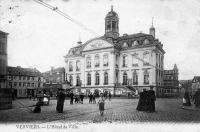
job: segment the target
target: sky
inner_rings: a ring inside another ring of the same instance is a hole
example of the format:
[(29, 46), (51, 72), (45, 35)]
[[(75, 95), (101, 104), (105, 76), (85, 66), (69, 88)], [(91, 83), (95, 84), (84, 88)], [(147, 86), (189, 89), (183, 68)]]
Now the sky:
[[(115, 12), (117, 12), (119, 16), (119, 32), (121, 36), (125, 33), (130, 34), (139, 33), (137, 32), (149, 33), (149, 29), (151, 26), (153, 16), (154, 18), (154, 26), (156, 30), (156, 36), (162, 43), (165, 51), (164, 60), (164, 69), (172, 69), (175, 63), (177, 64), (179, 71), (179, 80), (191, 79), (195, 76), (200, 75), (200, 69), (199, 71), (200, 61), (200, 0), (43, 0), (47, 3), (56, 7), (87, 27), (91, 29), (96, 33), (100, 35), (104, 35), (104, 19), (107, 13), (109, 12), (112, 4)], [(39, 4), (32, 0), (0, 0), (0, 30), (9, 33), (8, 38), (8, 66), (19, 66), (29, 68), (37, 68), (39, 71), (44, 72), (50, 70), (51, 66), (56, 67), (65, 67), (64, 57), (70, 48), (77, 45), (79, 38), (83, 43), (96, 36), (69, 20), (63, 17), (51, 10)]]

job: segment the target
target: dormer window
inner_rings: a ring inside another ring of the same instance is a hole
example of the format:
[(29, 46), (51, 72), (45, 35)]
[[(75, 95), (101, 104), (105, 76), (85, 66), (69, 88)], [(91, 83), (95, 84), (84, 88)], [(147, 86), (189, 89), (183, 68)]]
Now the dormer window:
[(147, 39), (145, 39), (143, 43), (143, 44), (147, 45), (145, 44), (149, 44), (149, 40)]
[(137, 40), (133, 42), (132, 45), (133, 46), (137, 46), (138, 45), (138, 41)]
[(124, 42), (123, 45), (123, 47), (128, 47), (128, 46), (127, 42)]

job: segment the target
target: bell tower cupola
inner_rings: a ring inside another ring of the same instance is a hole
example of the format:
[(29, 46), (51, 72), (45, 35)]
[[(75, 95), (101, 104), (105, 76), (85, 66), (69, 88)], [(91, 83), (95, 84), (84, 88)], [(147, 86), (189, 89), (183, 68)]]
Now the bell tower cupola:
[(153, 17), (152, 20), (152, 25), (149, 30), (149, 34), (152, 35), (155, 39), (155, 29), (153, 25)]
[(119, 27), (118, 29), (119, 22), (119, 18), (117, 13), (113, 11), (113, 6), (111, 6), (111, 11), (109, 12), (108, 13), (105, 18), (105, 36), (109, 38), (114, 38), (115, 40), (118, 36), (119, 38)]

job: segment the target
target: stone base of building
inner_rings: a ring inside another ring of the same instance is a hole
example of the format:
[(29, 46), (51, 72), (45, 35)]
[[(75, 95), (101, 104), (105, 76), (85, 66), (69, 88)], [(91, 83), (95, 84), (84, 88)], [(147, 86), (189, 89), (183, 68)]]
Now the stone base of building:
[(11, 88), (0, 88), (0, 110), (7, 109), (11, 109), (12, 107), (12, 92)]

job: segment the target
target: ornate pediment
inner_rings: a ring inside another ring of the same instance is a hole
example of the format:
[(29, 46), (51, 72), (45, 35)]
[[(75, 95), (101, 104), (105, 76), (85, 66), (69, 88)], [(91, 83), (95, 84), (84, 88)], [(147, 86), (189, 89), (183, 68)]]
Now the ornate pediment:
[(107, 48), (114, 47), (113, 44), (112, 44), (105, 40), (97, 39), (99, 40), (93, 40), (91, 41), (87, 44), (86, 45), (83, 49), (83, 51), (87, 51), (99, 49)]

